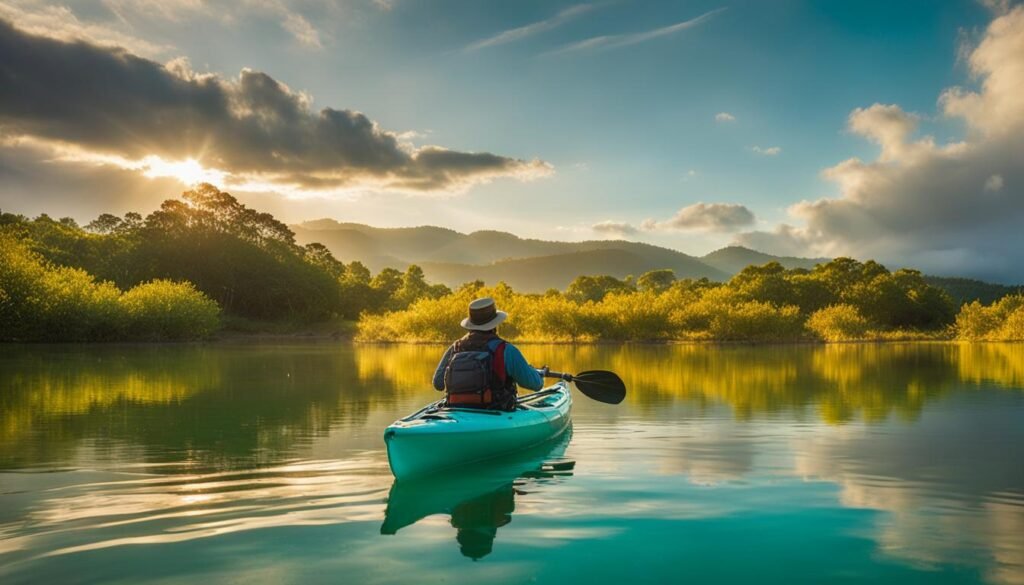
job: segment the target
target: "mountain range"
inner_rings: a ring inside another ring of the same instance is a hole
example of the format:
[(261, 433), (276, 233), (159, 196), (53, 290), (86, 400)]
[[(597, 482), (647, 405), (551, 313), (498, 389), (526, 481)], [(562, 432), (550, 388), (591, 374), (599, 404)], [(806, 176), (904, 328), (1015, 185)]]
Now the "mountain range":
[(410, 264), (422, 266), (427, 280), (453, 286), (477, 279), (492, 284), (500, 280), (523, 292), (540, 292), (550, 288), (563, 289), (579, 275), (610, 275), (622, 278), (657, 269), (672, 269), (679, 278), (706, 278), (722, 282), (749, 265), (777, 261), (788, 268), (810, 268), (826, 259), (816, 259), (774, 256), (739, 246), (726, 247), (701, 257), (692, 256), (668, 248), (624, 240), (598, 240), (578, 242), (552, 241), (524, 238), (502, 231), (478, 231), (467, 234), (440, 227), (379, 228), (362, 224), (320, 219), (291, 226), (300, 245), (316, 241), (328, 247), (337, 258), (345, 262), (360, 261), (375, 272), (387, 266), (403, 270)]

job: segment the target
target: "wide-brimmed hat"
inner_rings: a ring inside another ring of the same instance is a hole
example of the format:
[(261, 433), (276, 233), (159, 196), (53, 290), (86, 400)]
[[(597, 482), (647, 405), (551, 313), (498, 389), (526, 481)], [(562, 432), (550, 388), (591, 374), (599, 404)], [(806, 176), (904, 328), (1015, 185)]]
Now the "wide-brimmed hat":
[(469, 317), (462, 320), (461, 325), (464, 329), (471, 330), (488, 331), (494, 329), (501, 323), (507, 319), (507, 313), (497, 310), (495, 302), (491, 297), (484, 297), (472, 301), (469, 305)]

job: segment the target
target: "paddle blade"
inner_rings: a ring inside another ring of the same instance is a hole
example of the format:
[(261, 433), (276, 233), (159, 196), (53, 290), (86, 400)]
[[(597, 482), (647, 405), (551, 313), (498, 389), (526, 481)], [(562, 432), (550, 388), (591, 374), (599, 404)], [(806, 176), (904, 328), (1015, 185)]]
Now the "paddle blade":
[(626, 393), (626, 388), (624, 383), (618, 375), (612, 372), (596, 370), (582, 372), (573, 376), (573, 381), (580, 392), (594, 400), (610, 404), (619, 404), (624, 400)]

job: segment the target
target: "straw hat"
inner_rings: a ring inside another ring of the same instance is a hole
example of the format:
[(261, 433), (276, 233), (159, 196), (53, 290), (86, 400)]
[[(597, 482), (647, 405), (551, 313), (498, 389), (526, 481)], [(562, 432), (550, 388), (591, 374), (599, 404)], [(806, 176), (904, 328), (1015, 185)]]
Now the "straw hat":
[(488, 331), (494, 329), (501, 323), (507, 319), (507, 313), (503, 311), (497, 311), (494, 299), (489, 297), (484, 297), (472, 301), (469, 305), (469, 317), (462, 320), (461, 325), (464, 329), (471, 330)]

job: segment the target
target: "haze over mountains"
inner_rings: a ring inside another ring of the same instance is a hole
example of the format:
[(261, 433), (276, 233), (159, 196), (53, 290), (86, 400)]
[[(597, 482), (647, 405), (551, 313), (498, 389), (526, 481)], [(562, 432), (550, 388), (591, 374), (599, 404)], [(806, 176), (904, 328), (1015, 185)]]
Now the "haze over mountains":
[(638, 276), (650, 270), (669, 268), (680, 278), (706, 278), (723, 282), (747, 265), (777, 261), (789, 268), (811, 268), (823, 259), (779, 257), (736, 246), (726, 247), (701, 257), (694, 257), (675, 250), (643, 243), (621, 240), (599, 240), (579, 242), (551, 241), (521, 238), (513, 234), (496, 231), (481, 231), (465, 234), (450, 229), (431, 226), (403, 228), (381, 228), (326, 219), (322, 219), (291, 226), (299, 243), (321, 242), (339, 259), (346, 262), (359, 260), (375, 272), (385, 267), (403, 269), (413, 263), (422, 267), (428, 280), (452, 286), (479, 279), (491, 284), (503, 280), (515, 289), (525, 292), (540, 292), (550, 288), (564, 289), (578, 275)]

